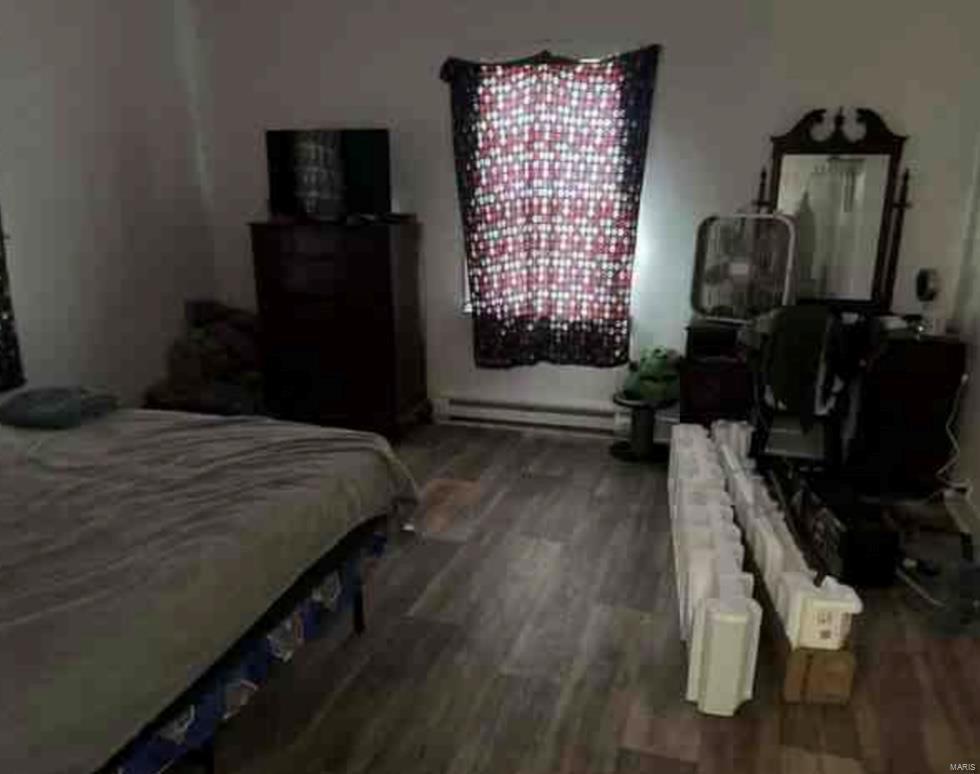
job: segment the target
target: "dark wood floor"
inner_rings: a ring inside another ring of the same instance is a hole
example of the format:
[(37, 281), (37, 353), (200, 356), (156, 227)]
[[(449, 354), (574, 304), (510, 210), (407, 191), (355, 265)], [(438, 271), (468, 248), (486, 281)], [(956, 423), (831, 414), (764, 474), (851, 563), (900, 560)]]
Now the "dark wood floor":
[(976, 640), (932, 635), (898, 590), (871, 595), (860, 638), (860, 671), (855, 695), (848, 708), (782, 706), (769, 648), (762, 649), (755, 698), (730, 719), (701, 716), (682, 697), (686, 657), (679, 641), (663, 469), (612, 461), (601, 439), (453, 426), (432, 426), (417, 431), (398, 448), (425, 491), (417, 538), (401, 540), (378, 564), (370, 580), (367, 634), (309, 645), (219, 734), (218, 774), (332, 774), (336, 772), (481, 772), (585, 774), (595, 772), (783, 772), (787, 774), (948, 771), (952, 762), (980, 763), (980, 651)]

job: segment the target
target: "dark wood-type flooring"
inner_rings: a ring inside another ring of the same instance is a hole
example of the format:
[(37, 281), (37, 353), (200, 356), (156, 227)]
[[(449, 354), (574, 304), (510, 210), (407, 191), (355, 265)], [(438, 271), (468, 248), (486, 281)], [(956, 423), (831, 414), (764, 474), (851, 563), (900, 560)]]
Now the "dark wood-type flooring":
[(679, 638), (663, 469), (612, 461), (604, 439), (459, 426), (432, 426), (419, 429), (397, 447), (425, 492), (416, 537), (400, 539), (376, 566), (368, 585), (368, 633), (308, 644), (218, 736), (217, 774), (331, 774), (343, 772), (565, 774), (656, 772), (783, 772), (787, 774), (949, 771), (951, 762), (980, 763), (980, 648), (976, 640), (932, 635), (901, 589), (871, 594), (859, 634), (859, 672), (855, 695), (847, 708), (782, 705), (771, 650), (764, 646), (753, 700), (733, 718), (702, 717), (682, 698), (686, 658)]

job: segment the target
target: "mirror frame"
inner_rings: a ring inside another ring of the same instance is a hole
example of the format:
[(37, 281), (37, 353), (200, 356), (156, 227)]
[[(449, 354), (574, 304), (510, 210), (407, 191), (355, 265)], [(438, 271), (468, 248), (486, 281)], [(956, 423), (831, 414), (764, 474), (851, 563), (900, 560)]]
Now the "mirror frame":
[(903, 148), (908, 137), (891, 132), (879, 114), (869, 108), (856, 108), (856, 121), (864, 127), (863, 136), (853, 140), (844, 132), (845, 114), (840, 107), (833, 119), (833, 129), (826, 138), (816, 138), (813, 133), (824, 121), (827, 111), (823, 109), (809, 110), (786, 134), (771, 136), (772, 150), (770, 183), (766, 199), (766, 171), (762, 171), (757, 204), (776, 213), (783, 158), (788, 155), (834, 155), (839, 154), (884, 155), (888, 157), (888, 168), (870, 299), (849, 299), (825, 298), (803, 299), (801, 303), (821, 303), (840, 310), (879, 313), (888, 312), (891, 305), (905, 211), (908, 207), (908, 169), (898, 180)]

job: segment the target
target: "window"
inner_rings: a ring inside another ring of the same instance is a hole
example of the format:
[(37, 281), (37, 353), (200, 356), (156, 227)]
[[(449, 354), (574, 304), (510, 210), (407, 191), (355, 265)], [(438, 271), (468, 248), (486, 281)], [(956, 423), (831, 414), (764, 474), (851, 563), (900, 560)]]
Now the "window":
[(462, 213), (474, 331), (474, 355), (479, 366), (503, 367), (540, 362), (610, 366), (628, 361), (629, 301), (636, 230), (658, 49), (653, 47), (601, 60), (578, 61), (543, 54), (513, 63), (489, 64), (450, 59), (443, 66), (442, 77), (450, 83), (458, 186)]

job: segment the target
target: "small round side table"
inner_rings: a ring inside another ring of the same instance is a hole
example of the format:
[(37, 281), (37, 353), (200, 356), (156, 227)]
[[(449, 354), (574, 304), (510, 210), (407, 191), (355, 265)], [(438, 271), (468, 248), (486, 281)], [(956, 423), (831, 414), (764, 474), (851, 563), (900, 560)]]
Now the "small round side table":
[(639, 461), (651, 459), (654, 455), (654, 433), (657, 409), (664, 407), (674, 401), (668, 401), (656, 403), (629, 398), (618, 391), (613, 397), (613, 402), (617, 405), (631, 410), (630, 441), (617, 441), (610, 446), (610, 454), (619, 459), (626, 461)]

